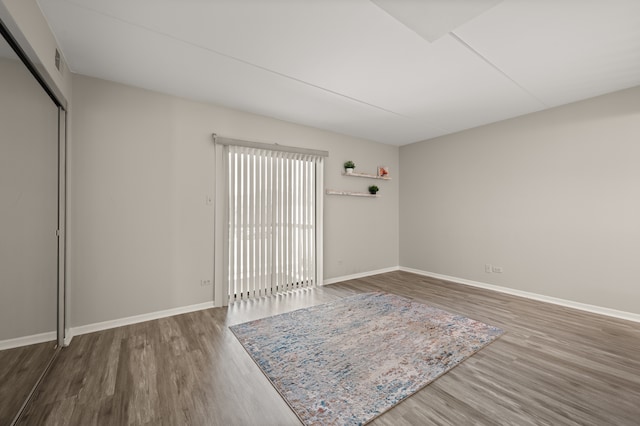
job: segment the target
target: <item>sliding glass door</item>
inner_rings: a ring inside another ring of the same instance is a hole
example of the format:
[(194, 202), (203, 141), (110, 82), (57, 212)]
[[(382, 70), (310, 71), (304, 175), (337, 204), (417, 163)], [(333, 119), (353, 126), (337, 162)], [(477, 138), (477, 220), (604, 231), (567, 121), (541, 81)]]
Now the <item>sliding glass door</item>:
[(313, 152), (279, 149), (274, 151), (270, 145), (251, 143), (252, 147), (233, 144), (224, 146), (224, 164), (226, 185), (223, 197), (218, 199), (227, 203), (226, 215), (228, 219), (225, 231), (225, 297), (230, 301), (270, 295), (294, 289), (315, 286), (321, 281), (321, 219), (322, 191), (318, 189), (322, 182), (323, 156)]
[(15, 422), (35, 388), (51, 364), (62, 341), (63, 315), (62, 287), (64, 280), (64, 239), (59, 236), (64, 228), (64, 111), (52, 98), (32, 72), (34, 68), (0, 18), (0, 146), (0, 424), (9, 425)]

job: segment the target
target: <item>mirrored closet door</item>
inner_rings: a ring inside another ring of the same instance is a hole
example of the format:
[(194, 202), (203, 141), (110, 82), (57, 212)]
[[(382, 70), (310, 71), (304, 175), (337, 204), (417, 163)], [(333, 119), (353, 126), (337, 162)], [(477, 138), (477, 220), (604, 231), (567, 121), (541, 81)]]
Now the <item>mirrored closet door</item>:
[(1, 21), (3, 34), (0, 38), (0, 425), (11, 425), (55, 356), (59, 343), (59, 260), (65, 256), (60, 256), (58, 235), (60, 212), (60, 146), (59, 142), (61, 110), (22, 60), (23, 54), (18, 55), (14, 49), (17, 44)]

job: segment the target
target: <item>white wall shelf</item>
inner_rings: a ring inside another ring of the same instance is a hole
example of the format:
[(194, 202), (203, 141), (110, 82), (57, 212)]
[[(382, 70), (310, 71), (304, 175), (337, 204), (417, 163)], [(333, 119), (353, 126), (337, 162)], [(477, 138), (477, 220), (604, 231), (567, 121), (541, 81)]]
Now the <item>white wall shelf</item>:
[(375, 198), (379, 197), (379, 195), (362, 192), (346, 191), (338, 190), (326, 189), (326, 194), (329, 195), (353, 196), (360, 197), (364, 197)]
[(355, 172), (349, 173), (343, 172), (342, 174), (343, 176), (354, 177), (369, 178), (373, 179), (386, 180), (391, 180), (391, 177), (384, 177), (366, 173), (359, 173)]

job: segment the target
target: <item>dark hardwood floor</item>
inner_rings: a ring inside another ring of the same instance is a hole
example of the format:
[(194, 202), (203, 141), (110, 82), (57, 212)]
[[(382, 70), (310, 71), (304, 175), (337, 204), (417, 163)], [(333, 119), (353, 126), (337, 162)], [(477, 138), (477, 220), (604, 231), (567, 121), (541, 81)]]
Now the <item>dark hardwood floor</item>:
[(299, 421), (228, 329), (229, 325), (325, 302), (359, 292), (384, 291), (408, 297), (503, 328), (506, 332), (502, 337), (425, 388), (373, 421), (376, 425), (640, 425), (640, 324), (601, 316), (485, 290), (441, 281), (403, 272), (393, 272), (271, 298), (239, 303), (227, 308), (216, 308), (75, 337), (68, 348), (63, 349), (22, 420), (24, 425), (300, 425)]
[(52, 341), (15, 348), (0, 351), (0, 425), (9, 425), (18, 413), (23, 404), (54, 355), (56, 348), (56, 342)]

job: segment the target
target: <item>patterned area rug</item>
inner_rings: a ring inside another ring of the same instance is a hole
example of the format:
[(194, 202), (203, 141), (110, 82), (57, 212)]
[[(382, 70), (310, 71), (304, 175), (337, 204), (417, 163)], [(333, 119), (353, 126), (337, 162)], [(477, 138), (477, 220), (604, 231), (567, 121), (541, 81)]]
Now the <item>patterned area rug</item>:
[(229, 327), (263, 372), (305, 425), (361, 425), (370, 421), (428, 384), (500, 336), (503, 332), (498, 328), (394, 295), (383, 293), (366, 293), (320, 305)]

